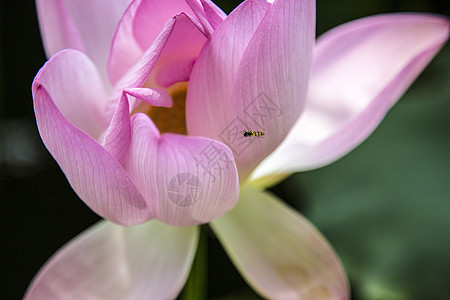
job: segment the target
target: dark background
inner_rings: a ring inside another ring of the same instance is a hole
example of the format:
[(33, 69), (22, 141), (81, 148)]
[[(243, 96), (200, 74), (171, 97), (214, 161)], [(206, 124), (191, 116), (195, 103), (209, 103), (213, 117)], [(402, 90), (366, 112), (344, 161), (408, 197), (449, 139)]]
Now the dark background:
[[(308, 217), (327, 237), (342, 259), (351, 282), (353, 299), (448, 299), (450, 292), (450, 170), (450, 51), (447, 45), (413, 86), (387, 116), (383, 123), (367, 141), (340, 161), (319, 170), (296, 174), (271, 190)], [(41, 142), (35, 125), (30, 87), (34, 76), (46, 60), (41, 44), (33, 1), (0, 1), (0, 162), (1, 248), (0, 299), (20, 299), (31, 280), (42, 264), (60, 247), (99, 219), (73, 192), (59, 168)], [(401, 1), (363, 0), (317, 0), (317, 34), (349, 20), (384, 12), (412, 11), (432, 12), (450, 15), (449, 0), (405, 0)], [(258, 298), (242, 280), (216, 240), (209, 238), (209, 298)], [(216, 1), (228, 14), (239, 1)]]

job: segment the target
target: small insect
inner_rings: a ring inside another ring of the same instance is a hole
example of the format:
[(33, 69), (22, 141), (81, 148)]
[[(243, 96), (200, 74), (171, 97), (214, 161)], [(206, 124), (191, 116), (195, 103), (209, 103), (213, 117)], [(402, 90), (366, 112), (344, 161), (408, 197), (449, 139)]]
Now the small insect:
[(243, 136), (246, 137), (250, 137), (254, 136), (259, 137), (266, 135), (265, 134), (264, 132), (258, 131), (257, 131), (246, 130), (242, 132)]

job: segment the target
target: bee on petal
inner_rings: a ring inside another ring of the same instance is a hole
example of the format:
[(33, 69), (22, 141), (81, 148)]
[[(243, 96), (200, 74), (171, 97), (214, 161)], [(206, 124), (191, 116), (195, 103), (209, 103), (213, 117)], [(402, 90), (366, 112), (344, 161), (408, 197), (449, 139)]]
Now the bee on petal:
[(246, 137), (260, 137), (265, 135), (265, 133), (261, 131), (256, 131), (246, 130), (242, 132), (243, 136)]

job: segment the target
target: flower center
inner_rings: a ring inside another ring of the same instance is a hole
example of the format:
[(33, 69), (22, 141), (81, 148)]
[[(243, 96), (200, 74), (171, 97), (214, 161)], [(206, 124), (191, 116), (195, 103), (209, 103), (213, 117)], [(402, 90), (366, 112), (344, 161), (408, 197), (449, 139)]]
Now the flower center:
[(185, 112), (185, 107), (188, 83), (189, 82), (178, 82), (165, 89), (173, 99), (173, 106), (169, 108), (151, 106), (143, 101), (134, 112), (142, 112), (149, 116), (159, 130), (161, 134), (169, 132), (178, 134), (187, 135)]

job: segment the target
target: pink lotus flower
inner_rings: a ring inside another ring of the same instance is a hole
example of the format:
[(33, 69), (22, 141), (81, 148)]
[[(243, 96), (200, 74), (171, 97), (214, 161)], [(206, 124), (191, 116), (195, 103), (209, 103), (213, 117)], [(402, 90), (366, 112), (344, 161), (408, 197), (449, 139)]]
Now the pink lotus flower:
[[(402, 14), (371, 17), (346, 24), (327, 33), (314, 44), (315, 24), (315, 2), (311, 0), (245, 1), (228, 16), (208, 0), (140, 1), (37, 0), (37, 7), (44, 45), (48, 56), (53, 55), (36, 76), (32, 87), (37, 124), (43, 141), (64, 172), (73, 189), (90, 208), (106, 219), (76, 238), (51, 258), (34, 279), (27, 292), (25, 299), (97, 298), (116, 299), (164, 299), (176, 297), (183, 285), (190, 268), (198, 240), (198, 225), (209, 222), (235, 264), (251, 286), (265, 297), (275, 299), (311, 298), (348, 299), (348, 283), (339, 260), (323, 237), (300, 215), (262, 189), (291, 173), (326, 165), (346, 154), (370, 134), (385, 114), (447, 40), (449, 21), (443, 17), (420, 14)], [(266, 136), (246, 138), (240, 133), (244, 130), (263, 131)]]

